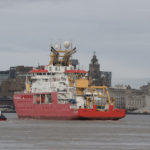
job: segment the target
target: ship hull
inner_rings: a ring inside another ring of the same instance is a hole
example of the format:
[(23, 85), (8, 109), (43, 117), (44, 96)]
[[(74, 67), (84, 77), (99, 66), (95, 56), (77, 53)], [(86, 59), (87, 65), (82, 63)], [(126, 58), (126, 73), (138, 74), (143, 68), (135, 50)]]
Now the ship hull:
[(8, 119), (4, 118), (0, 118), (0, 121), (6, 121)]
[(125, 110), (117, 109), (113, 109), (113, 106), (110, 106), (108, 111), (98, 111), (96, 108), (96, 106), (93, 107), (93, 109), (84, 109), (82, 108), (75, 111), (75, 110), (70, 108), (70, 104), (59, 104), (58, 101), (57, 97), (57, 93), (53, 92), (52, 94), (51, 92), (52, 98), (52, 103), (48, 104), (34, 104), (34, 100), (33, 99), (34, 93), (30, 94), (15, 94), (14, 97), (14, 102), (16, 110), (16, 112), (18, 116), (18, 118), (23, 119), (27, 118), (30, 119), (38, 119), (57, 120), (68, 120), (83, 119), (110, 120), (117, 120), (122, 118), (125, 117)]
[(0, 121), (6, 121), (8, 119), (4, 118), (0, 118)]
[(96, 109), (96, 106), (93, 106), (93, 109), (80, 109), (78, 110), (78, 114), (79, 118), (85, 119), (104, 120), (117, 120), (125, 117), (126, 115), (126, 111), (123, 109), (114, 109), (113, 105), (110, 105), (109, 108), (109, 110), (105, 111), (100, 111)]
[(6, 121), (7, 119), (2, 113), (0, 116), (0, 121)]

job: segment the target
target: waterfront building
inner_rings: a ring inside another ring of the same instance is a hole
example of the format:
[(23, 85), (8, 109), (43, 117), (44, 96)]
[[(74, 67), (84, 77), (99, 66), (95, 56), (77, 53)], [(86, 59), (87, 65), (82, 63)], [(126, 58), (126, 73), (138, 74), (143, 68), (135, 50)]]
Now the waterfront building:
[(79, 64), (78, 59), (71, 59), (71, 64), (75, 67), (73, 68), (77, 69), (77, 67)]
[(145, 94), (150, 95), (150, 83), (146, 84), (148, 85), (144, 85), (139, 88), (145, 93)]
[(130, 89), (132, 90), (128, 90), (127, 89), (125, 98), (126, 102), (126, 108), (127, 110), (132, 111), (145, 107), (145, 103), (146, 105), (145, 100), (145, 96), (146, 96), (143, 92), (143, 91), (136, 89)]
[[(129, 112), (137, 112), (141, 113), (148, 112), (150, 113), (150, 94), (149, 96), (146, 89), (148, 88), (143, 88), (142, 90), (140, 89), (133, 89), (129, 86), (127, 86), (117, 85), (117, 86), (109, 88), (110, 94), (110, 96), (115, 98), (115, 107), (118, 108), (124, 108)], [(143, 87), (147, 87), (149, 86), (145, 86)]]
[(29, 71), (33, 69), (33, 67), (19, 66), (15, 66), (17, 67), (10, 67), (10, 70), (8, 71), (6, 80), (3, 80), (1, 83), (1, 87), (0, 96), (8, 96), (12, 97), (14, 93), (14, 92), (19, 91), (23, 91), (25, 88), (25, 81), (27, 74), (28, 76)]
[(113, 98), (115, 98), (115, 106), (116, 108), (125, 109), (126, 107), (126, 103), (125, 99), (126, 93), (126, 89), (124, 88), (120, 88), (112, 87), (110, 88), (109, 89), (110, 97)]
[(0, 96), (0, 110), (5, 111), (10, 111), (15, 110), (15, 109), (12, 97), (6, 96)]
[(111, 85), (111, 83), (112, 73), (107, 71), (100, 71), (101, 75), (101, 79), (102, 85), (106, 85), (108, 87), (112, 86)]
[[(15, 78), (19, 76), (22, 77), (27, 77), (25, 76), (29, 74), (29, 70), (30, 71), (34, 68), (30, 66), (15, 66), (17, 67), (12, 67), (11, 66), (10, 71), (13, 70), (13, 75)], [(38, 66), (41, 67), (43, 66)]]
[(16, 67), (10, 67), (9, 74), (9, 79), (12, 79), (16, 78)]
[(5, 71), (0, 71), (0, 87), (2, 83), (2, 82), (8, 79), (9, 77), (9, 70)]
[(100, 67), (100, 63), (99, 65), (98, 60), (95, 54), (95, 52), (92, 59), (91, 60), (91, 64), (90, 62), (89, 67), (88, 76), (89, 78), (92, 77), (92, 80), (93, 84), (97, 86), (102, 85), (101, 78)]
[(88, 78), (90, 78), (91, 76), (93, 84), (97, 86), (106, 85), (104, 86), (110, 87), (111, 85), (111, 76), (112, 76), (111, 72), (101, 71), (100, 70), (100, 63), (99, 65), (98, 60), (96, 56), (95, 51), (92, 60), (91, 58), (91, 63), (89, 65)]

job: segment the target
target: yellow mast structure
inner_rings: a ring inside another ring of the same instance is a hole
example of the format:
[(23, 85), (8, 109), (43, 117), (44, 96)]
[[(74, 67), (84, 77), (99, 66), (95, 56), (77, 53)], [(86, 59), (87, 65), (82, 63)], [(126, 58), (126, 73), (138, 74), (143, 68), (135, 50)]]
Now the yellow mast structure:
[(57, 50), (52, 47), (51, 48), (51, 52), (52, 52), (50, 56), (50, 63), (49, 64), (57, 65), (68, 66), (71, 64), (70, 59), (72, 55), (76, 52), (76, 48), (69, 50), (60, 50), (62, 49)]

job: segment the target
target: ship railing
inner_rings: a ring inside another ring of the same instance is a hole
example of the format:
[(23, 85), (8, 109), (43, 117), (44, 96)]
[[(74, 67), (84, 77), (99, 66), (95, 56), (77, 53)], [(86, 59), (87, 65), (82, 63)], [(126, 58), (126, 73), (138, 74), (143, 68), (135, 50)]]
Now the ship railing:
[(29, 93), (31, 92), (23, 91), (18, 91), (14, 92), (14, 94), (18, 94), (22, 93), (26, 94), (24, 93)]
[(70, 109), (78, 110), (77, 109), (77, 105), (70, 105)]

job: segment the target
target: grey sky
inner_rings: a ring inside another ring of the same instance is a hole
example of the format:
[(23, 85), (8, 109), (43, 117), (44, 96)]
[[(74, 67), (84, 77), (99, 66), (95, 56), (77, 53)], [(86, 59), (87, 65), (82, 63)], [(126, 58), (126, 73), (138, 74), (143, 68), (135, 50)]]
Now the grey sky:
[(150, 77), (150, 9), (150, 0), (12, 0), (0, 0), (0, 70), (8, 69), (10, 66), (21, 65), (32, 65), (36, 66), (39, 61), (42, 64), (47, 64), (49, 59), (49, 44), (51, 39), (54, 42), (69, 40), (72, 40), (73, 44), (77, 46), (77, 53), (74, 57), (79, 59), (81, 66), (87, 69), (94, 51), (95, 51), (101, 65), (101, 69), (104, 70), (112, 71), (113, 75), (113, 78), (141, 78)]

